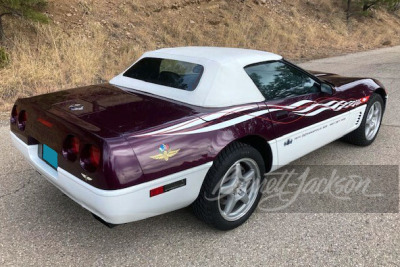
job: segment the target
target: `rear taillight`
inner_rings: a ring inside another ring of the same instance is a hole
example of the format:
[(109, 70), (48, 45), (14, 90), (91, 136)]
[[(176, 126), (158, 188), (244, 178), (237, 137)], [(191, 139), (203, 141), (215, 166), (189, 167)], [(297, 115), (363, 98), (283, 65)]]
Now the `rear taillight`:
[(64, 142), (63, 147), (62, 153), (64, 157), (71, 161), (75, 161), (77, 158), (79, 153), (80, 143), (79, 139), (77, 137), (70, 135), (68, 135)]
[(24, 129), (25, 131), (25, 128), (27, 120), (27, 112), (24, 110), (23, 110), (19, 113), (18, 118), (18, 128), (23, 131)]
[(98, 147), (92, 146), (90, 148), (90, 161), (92, 165), (96, 168), (99, 166), (100, 162), (100, 149)]
[(15, 124), (17, 122), (18, 114), (17, 107), (15, 104), (12, 109), (10, 121), (10, 123)]
[(86, 170), (90, 172), (93, 172), (99, 167), (101, 158), (101, 152), (99, 148), (97, 146), (93, 145), (86, 145), (83, 150), (81, 154), (81, 158), (80, 162), (82, 167)]

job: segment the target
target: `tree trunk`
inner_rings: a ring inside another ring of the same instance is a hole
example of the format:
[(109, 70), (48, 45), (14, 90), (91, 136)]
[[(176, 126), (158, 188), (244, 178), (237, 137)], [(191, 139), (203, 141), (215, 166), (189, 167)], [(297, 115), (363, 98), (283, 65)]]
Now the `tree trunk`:
[(350, 14), (351, 4), (351, 0), (348, 0), (347, 2), (347, 6), (346, 19), (348, 25), (350, 19), (351, 13)]
[(2, 22), (2, 16), (0, 16), (0, 43), (4, 41), (5, 40), (5, 36)]
[(3, 16), (10, 15), (14, 14), (10, 12), (7, 12), (5, 13), (0, 14), (0, 43), (4, 42), (5, 40), (5, 35), (3, 26), (3, 22), (2, 20)]

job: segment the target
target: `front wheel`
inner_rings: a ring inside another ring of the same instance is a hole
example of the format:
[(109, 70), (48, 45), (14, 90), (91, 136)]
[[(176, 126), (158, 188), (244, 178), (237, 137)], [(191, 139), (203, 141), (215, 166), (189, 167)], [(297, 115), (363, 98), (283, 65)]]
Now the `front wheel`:
[(198, 198), (193, 204), (193, 210), (196, 216), (207, 223), (221, 230), (229, 230), (237, 227), (246, 221), (251, 215), (255, 209), (261, 197), (260, 188), (265, 168), (263, 159), (259, 152), (253, 147), (243, 143), (235, 142), (222, 151), (214, 162), (205, 179)]
[(362, 121), (360, 125), (357, 129), (343, 137), (343, 140), (350, 143), (361, 146), (367, 146), (371, 144), (375, 139), (379, 131), (381, 124), (383, 114), (384, 110), (384, 105), (382, 97), (378, 94), (374, 93), (371, 96), (368, 102), (364, 116)]

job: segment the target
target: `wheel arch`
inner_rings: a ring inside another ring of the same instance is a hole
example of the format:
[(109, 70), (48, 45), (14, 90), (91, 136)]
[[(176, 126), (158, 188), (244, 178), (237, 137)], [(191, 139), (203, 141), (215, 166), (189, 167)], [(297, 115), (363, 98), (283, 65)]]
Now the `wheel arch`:
[(249, 135), (236, 139), (227, 145), (228, 147), (231, 143), (235, 142), (239, 142), (244, 143), (251, 146), (257, 150), (261, 155), (263, 158), (265, 164), (265, 168), (266, 172), (268, 172), (272, 169), (273, 155), (272, 150), (267, 140), (260, 136), (256, 135)]
[[(209, 200), (218, 199), (220, 196), (219, 191), (222, 181), (221, 179), (228, 170), (236, 165), (238, 159), (243, 159), (243, 153), (240, 153), (243, 149), (252, 157), (261, 165), (261, 161), (265, 161), (265, 166), (257, 166), (259, 167), (262, 174), (269, 170), (270, 161), (272, 161), (272, 151), (268, 144), (267, 139), (257, 135), (246, 135), (235, 138), (231, 138), (229, 141), (225, 142), (223, 147), (221, 143), (218, 148), (221, 148), (215, 156), (214, 163), (208, 171), (196, 200), (192, 204), (192, 208), (195, 215), (205, 222), (221, 230), (229, 230), (239, 226), (247, 220), (256, 208), (261, 196), (260, 187), (256, 187), (256, 193), (254, 202), (248, 202), (252, 205), (246, 208), (243, 214), (231, 221), (222, 216), (221, 209), (219, 202)], [(261, 158), (255, 153), (254, 149), (260, 153)]]
[(384, 90), (381, 86), (380, 88), (378, 88), (373, 92), (377, 94), (378, 94), (382, 97), (384, 104), (384, 108), (386, 108), (387, 100), (387, 94), (385, 90), (385, 88)]

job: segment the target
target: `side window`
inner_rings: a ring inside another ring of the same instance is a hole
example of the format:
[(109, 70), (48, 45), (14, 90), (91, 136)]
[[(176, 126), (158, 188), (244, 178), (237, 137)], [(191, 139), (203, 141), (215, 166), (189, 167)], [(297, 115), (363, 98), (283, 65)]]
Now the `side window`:
[(267, 100), (280, 99), (288, 97), (301, 95), (318, 92), (320, 91), (316, 83), (311, 77), (292, 67), (281, 62), (266, 62), (247, 66), (244, 69)]

